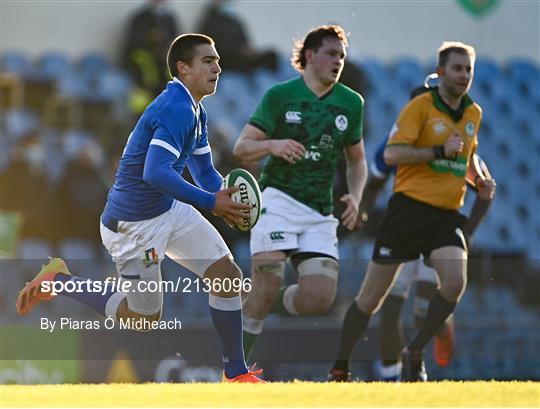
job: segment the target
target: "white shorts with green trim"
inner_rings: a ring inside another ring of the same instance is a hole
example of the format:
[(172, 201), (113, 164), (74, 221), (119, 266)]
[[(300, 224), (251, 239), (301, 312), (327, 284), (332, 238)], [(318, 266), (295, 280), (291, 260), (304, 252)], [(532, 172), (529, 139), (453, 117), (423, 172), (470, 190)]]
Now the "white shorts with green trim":
[(297, 252), (313, 252), (325, 254), (338, 259), (338, 245), (337, 234), (338, 220), (332, 215), (325, 216), (281, 191), (275, 188), (267, 187), (262, 193), (262, 198), (264, 211), (259, 221), (251, 231), (250, 250), (252, 255), (263, 252), (291, 250)]

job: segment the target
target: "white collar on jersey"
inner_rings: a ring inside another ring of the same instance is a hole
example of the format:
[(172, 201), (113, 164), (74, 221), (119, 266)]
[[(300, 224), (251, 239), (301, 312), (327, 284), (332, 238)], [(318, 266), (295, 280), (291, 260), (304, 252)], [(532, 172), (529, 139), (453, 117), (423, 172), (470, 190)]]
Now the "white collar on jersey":
[(173, 82), (175, 82), (179, 84), (185, 89), (191, 100), (194, 107), (196, 107), (198, 110), (198, 104), (195, 102), (193, 97), (189, 90), (182, 81), (180, 81), (177, 77), (173, 77)]

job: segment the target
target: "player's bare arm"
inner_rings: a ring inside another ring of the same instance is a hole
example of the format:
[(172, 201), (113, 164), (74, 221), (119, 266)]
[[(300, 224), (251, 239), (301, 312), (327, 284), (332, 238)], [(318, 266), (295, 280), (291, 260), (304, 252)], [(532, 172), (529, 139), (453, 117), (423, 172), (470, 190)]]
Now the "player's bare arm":
[(236, 159), (241, 163), (245, 165), (255, 163), (259, 161), (269, 154), (283, 159), (292, 165), (302, 158), (305, 152), (305, 147), (300, 143), (292, 139), (268, 139), (266, 133), (251, 124), (247, 124), (243, 129), (238, 140), (235, 145), (233, 152)]
[(369, 217), (369, 212), (372, 208), (380, 192), (384, 186), (389, 177), (379, 178), (372, 175), (368, 178), (362, 195), (362, 199), (359, 208), (359, 214), (357, 218), (355, 228), (361, 229), (367, 221)]
[(467, 171), (467, 179), (473, 182), (477, 189), (479, 198), (485, 200), (490, 200), (494, 197), (496, 186), (496, 182), (492, 177), (487, 166), (475, 153), (469, 162), (469, 165)]
[(359, 206), (364, 188), (366, 183), (368, 170), (365, 155), (365, 151), (362, 139), (360, 142), (344, 149), (344, 152), (347, 163), (346, 177), (349, 194), (348, 192), (339, 199), (346, 204), (346, 208), (341, 216), (342, 224), (349, 230), (353, 230), (356, 224)]
[(481, 196), (480, 190), (476, 184), (482, 177), (492, 180), (491, 174), (485, 162), (475, 153), (471, 158), (467, 171), (466, 180), (477, 190), (477, 194), (468, 218), (467, 224), (463, 230), (469, 249), (473, 240), (473, 235), (485, 217), (490, 207), (495, 195), (495, 184), (493, 187), (493, 191), (491, 195), (487, 195), (484, 188)]
[(389, 165), (411, 164), (431, 161), (435, 159), (446, 158), (454, 158), (458, 153), (462, 152), (464, 146), (463, 139), (458, 134), (454, 134), (446, 140), (445, 144), (440, 146), (420, 148), (409, 145), (388, 145), (385, 150), (384, 155), (385, 162)]

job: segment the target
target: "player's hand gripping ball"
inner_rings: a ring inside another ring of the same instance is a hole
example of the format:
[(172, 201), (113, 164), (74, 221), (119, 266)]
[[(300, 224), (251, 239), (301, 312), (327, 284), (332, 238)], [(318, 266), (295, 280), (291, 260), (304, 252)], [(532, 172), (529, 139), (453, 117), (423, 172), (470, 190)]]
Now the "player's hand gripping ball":
[(226, 175), (223, 181), (222, 189), (238, 186), (239, 190), (231, 195), (231, 200), (238, 203), (251, 205), (251, 209), (245, 211), (246, 218), (245, 216), (241, 225), (229, 225), (233, 228), (240, 231), (249, 231), (255, 226), (258, 221), (261, 214), (262, 202), (261, 193), (257, 181), (251, 173), (244, 169), (236, 168)]

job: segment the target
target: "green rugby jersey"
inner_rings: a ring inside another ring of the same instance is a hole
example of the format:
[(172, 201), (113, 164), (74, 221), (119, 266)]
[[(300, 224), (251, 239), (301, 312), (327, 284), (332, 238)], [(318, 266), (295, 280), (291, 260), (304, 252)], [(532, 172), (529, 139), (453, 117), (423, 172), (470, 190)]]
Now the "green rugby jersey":
[(362, 135), (364, 102), (361, 95), (340, 83), (336, 84), (329, 93), (319, 98), (306, 86), (302, 76), (276, 85), (269, 89), (259, 104), (249, 123), (264, 131), (269, 139), (293, 139), (303, 144), (306, 150), (304, 157), (293, 165), (280, 158), (271, 155), (264, 165), (259, 183), (262, 189), (266, 187), (275, 187), (324, 215), (330, 214), (333, 209), (333, 183), (338, 159), (343, 148), (360, 142)]

